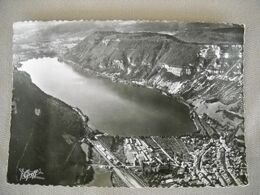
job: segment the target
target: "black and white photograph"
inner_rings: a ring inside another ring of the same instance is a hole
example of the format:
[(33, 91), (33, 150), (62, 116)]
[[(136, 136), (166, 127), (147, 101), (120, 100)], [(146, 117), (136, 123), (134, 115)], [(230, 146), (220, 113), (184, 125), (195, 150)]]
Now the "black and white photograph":
[(195, 187), (217, 187), (244, 186), (248, 184), (244, 122), (243, 65), (244, 25), (227, 23), (179, 22), (175, 21), (109, 20), (105, 21), (91, 20), (80, 20), (76, 21), (27, 21), (13, 23), (13, 91), (7, 181), (13, 184), (27, 184), (96, 187), (129, 187), (133, 188), (152, 187), (156, 188)]

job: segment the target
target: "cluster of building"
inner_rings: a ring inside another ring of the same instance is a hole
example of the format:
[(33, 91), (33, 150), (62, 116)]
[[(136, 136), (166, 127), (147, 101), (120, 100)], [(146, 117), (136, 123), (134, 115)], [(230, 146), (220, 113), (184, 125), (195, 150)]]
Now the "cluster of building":
[[(180, 147), (187, 147), (182, 150), (188, 150), (190, 158), (183, 157), (181, 148), (177, 151), (170, 153), (168, 147), (162, 146), (151, 137), (143, 139), (139, 138), (124, 138), (124, 153), (126, 157), (125, 167), (134, 174), (144, 180), (152, 186), (170, 187), (177, 186), (225, 186), (247, 184), (247, 174), (244, 153), (235, 143), (229, 143), (228, 145), (223, 137), (215, 139), (204, 136), (184, 136), (180, 138), (174, 138), (185, 144)], [(106, 155), (110, 154), (104, 151)], [(171, 142), (167, 142), (168, 146)]]
[(190, 149), (194, 158), (195, 159), (193, 164), (195, 169), (193, 170), (199, 178), (205, 185), (220, 186), (225, 186), (247, 184), (247, 174), (245, 160), (245, 154), (242, 148), (238, 147), (235, 143), (231, 142), (232, 143), (226, 144), (225, 138), (213, 139), (206, 138), (200, 139), (201, 138), (182, 137), (182, 139), (185, 143)]
[[(148, 164), (148, 165), (154, 162), (154, 158), (157, 158), (152, 155), (153, 151), (153, 149), (145, 143), (142, 139), (134, 138), (125, 138), (124, 147), (124, 152), (126, 156), (126, 163), (127, 163), (131, 166), (137, 166), (137, 165), (141, 166), (144, 164)], [(159, 158), (158, 160), (160, 160)]]

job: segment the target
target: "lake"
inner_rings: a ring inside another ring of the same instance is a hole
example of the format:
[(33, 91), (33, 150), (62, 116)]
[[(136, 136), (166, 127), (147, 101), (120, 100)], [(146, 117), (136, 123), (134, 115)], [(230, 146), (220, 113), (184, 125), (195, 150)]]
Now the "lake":
[(46, 93), (55, 97), (74, 107), (81, 109), (90, 119), (89, 123), (91, 127), (112, 135), (131, 136), (137, 136), (141, 135), (146, 136), (155, 135), (164, 136), (168, 136), (172, 135), (177, 136), (190, 133), (195, 131), (195, 127), (192, 121), (189, 117), (189, 109), (184, 105), (180, 103), (175, 99), (161, 94), (160, 92), (156, 90), (113, 82), (109, 80), (81, 74), (65, 63), (59, 62), (57, 58), (41, 58), (39, 59), (31, 59), (22, 63), (22, 67), (18, 69), (24, 71), (30, 74), (33, 83)]

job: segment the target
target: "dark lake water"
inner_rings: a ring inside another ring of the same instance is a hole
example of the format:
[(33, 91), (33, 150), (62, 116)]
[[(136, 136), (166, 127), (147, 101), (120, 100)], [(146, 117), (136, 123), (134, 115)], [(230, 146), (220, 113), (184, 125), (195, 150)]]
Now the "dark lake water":
[(63, 101), (72, 106), (80, 108), (90, 119), (90, 126), (112, 135), (132, 136), (139, 135), (149, 136), (150, 135), (158, 135), (162, 136), (173, 135), (181, 135), (193, 132), (195, 128), (192, 121), (189, 117), (189, 111), (187, 107), (174, 99), (163, 95), (158, 91), (145, 88), (116, 83), (106, 79), (84, 76), (71, 68), (70, 66), (57, 60), (57, 58), (43, 58), (39, 59), (32, 59), (22, 63), (23, 65), (20, 69), (30, 74), (33, 82), (41, 89), (45, 92)]

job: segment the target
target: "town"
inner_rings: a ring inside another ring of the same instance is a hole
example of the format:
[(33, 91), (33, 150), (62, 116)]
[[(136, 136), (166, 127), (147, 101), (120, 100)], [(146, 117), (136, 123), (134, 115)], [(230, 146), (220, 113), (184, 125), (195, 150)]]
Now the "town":
[(245, 156), (245, 145), (237, 138), (227, 144), (225, 137), (212, 138), (197, 134), (178, 137), (162, 137), (158, 136), (144, 137), (114, 137), (99, 132), (94, 135), (89, 138), (89, 135), (80, 141), (92, 145), (95, 151), (101, 155), (107, 163), (108, 169), (112, 169), (121, 181), (114, 185), (122, 186), (122, 184), (131, 187), (143, 187), (147, 186), (152, 187), (203, 186), (223, 186), (242, 185), (247, 183), (247, 174)]

